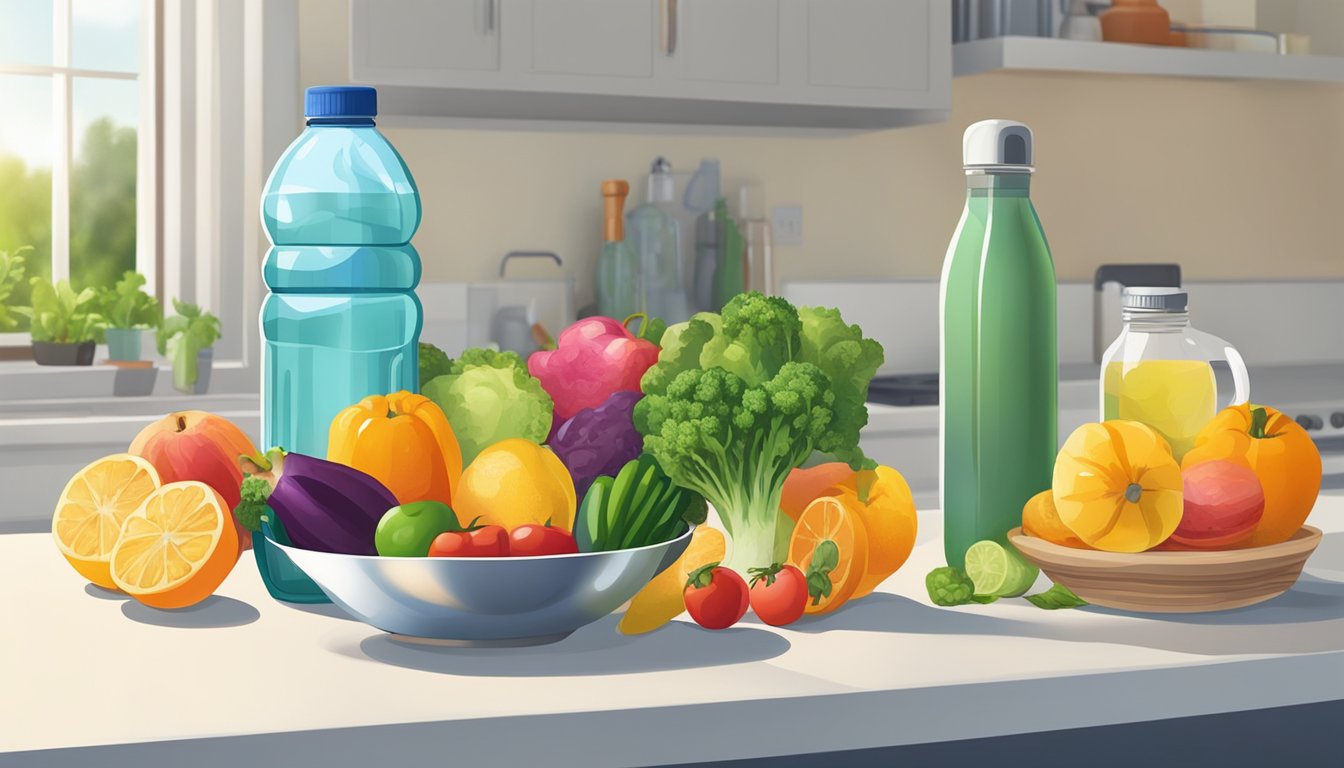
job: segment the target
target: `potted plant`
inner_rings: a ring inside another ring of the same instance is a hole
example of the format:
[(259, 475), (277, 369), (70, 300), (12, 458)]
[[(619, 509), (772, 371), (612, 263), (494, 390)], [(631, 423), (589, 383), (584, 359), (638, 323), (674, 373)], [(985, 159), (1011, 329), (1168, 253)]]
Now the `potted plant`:
[(110, 361), (139, 361), (141, 357), (141, 337), (144, 330), (158, 327), (162, 320), (162, 313), (159, 301), (142, 290), (147, 281), (144, 276), (133, 271), (126, 271), (112, 288), (103, 290), (100, 295), (102, 310), (106, 323), (104, 334), (108, 348), (108, 356)]
[(173, 370), (174, 388), (187, 393), (204, 394), (208, 389), (209, 379), (213, 357), (213, 343), (221, 337), (219, 318), (209, 313), (202, 311), (199, 306), (174, 299), (172, 303), (177, 314), (164, 320), (157, 333), (157, 347), (160, 354), (169, 358)]
[(11, 313), (11, 308), (8, 304), (9, 299), (15, 289), (23, 280), (25, 269), (23, 254), (27, 251), (32, 250), (31, 246), (24, 246), (11, 253), (7, 251), (0, 251), (0, 333), (13, 331), (18, 327), (18, 321)]
[(97, 293), (90, 287), (77, 293), (66, 279), (54, 284), (40, 277), (32, 277), (29, 282), (31, 289), (31, 307), (13, 307), (14, 311), (29, 317), (34, 359), (39, 365), (92, 365), (97, 335), (104, 322), (97, 310)]

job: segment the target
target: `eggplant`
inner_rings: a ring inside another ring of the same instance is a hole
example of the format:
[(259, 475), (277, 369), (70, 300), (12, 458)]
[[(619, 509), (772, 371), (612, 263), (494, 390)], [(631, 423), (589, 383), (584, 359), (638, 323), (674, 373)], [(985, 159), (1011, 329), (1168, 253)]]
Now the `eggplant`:
[(262, 456), (241, 458), (243, 473), (265, 479), (273, 487), (266, 503), (274, 512), (295, 547), (305, 549), (355, 555), (376, 555), (375, 534), (378, 522), (389, 509), (398, 505), (397, 499), (382, 483), (364, 472), (344, 465), (305, 455), (272, 449)]

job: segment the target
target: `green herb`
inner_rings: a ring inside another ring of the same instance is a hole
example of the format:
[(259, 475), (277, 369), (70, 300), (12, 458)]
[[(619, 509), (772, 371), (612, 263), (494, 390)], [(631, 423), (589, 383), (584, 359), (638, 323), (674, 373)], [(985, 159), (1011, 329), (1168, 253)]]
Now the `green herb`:
[(975, 602), (974, 583), (966, 573), (960, 569), (948, 566), (934, 569), (927, 574), (925, 581), (930, 600), (936, 605), (948, 607)]
[(18, 322), (10, 313), (11, 307), (7, 304), (15, 288), (22, 283), (25, 272), (25, 262), (23, 254), (33, 250), (31, 246), (22, 246), (12, 253), (5, 251), (0, 251), (0, 332), (11, 331), (18, 327)]
[(143, 275), (133, 271), (126, 271), (112, 288), (103, 290), (99, 296), (103, 314), (107, 322), (107, 327), (117, 329), (156, 328), (162, 320), (162, 312), (159, 302), (152, 296), (142, 290), (147, 281)]
[(12, 307), (13, 311), (30, 318), (30, 333), (33, 341), (69, 344), (76, 344), (94, 340), (106, 321), (97, 311), (97, 293), (90, 287), (76, 293), (68, 281), (62, 280), (55, 284), (40, 277), (32, 277), (29, 282), (31, 290), (31, 307)]
[(1026, 596), (1026, 599), (1039, 608), (1047, 610), (1052, 610), (1072, 608), (1089, 605), (1088, 603), (1080, 598), (1066, 587), (1060, 584), (1055, 584), (1045, 592)]
[(832, 594), (833, 585), (829, 575), (839, 563), (839, 553), (838, 546), (832, 541), (828, 539), (822, 541), (817, 545), (805, 574), (806, 581), (813, 606), (818, 605), (823, 597), (828, 597)]
[(207, 312), (203, 312), (199, 306), (174, 299), (172, 303), (177, 314), (164, 320), (159, 328), (156, 339), (159, 354), (169, 357), (173, 370), (174, 385), (179, 391), (191, 392), (198, 378), (197, 361), (199, 352), (211, 346), (221, 335), (219, 318)]
[(241, 484), (240, 491), (241, 500), (234, 510), (234, 515), (245, 529), (255, 532), (261, 531), (263, 518), (268, 516), (273, 517), (273, 512), (267, 503), (272, 487), (264, 478), (249, 475), (244, 478)]

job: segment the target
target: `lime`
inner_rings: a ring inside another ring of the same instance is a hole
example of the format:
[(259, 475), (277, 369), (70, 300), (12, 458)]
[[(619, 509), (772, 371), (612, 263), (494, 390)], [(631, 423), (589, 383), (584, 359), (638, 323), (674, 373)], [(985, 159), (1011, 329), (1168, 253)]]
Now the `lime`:
[(984, 540), (974, 544), (967, 550), (965, 558), (965, 571), (974, 583), (976, 594), (1003, 597), (1014, 597), (1024, 594), (1032, 585), (1038, 576), (1038, 569), (1013, 549), (991, 540)]

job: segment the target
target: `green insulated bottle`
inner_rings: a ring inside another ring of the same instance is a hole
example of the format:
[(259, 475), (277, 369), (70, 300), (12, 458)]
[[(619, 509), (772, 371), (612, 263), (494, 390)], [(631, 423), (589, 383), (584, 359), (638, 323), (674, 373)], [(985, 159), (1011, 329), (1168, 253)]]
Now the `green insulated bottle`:
[(940, 485), (947, 564), (963, 568), (967, 548), (986, 538), (1006, 543), (1006, 532), (1020, 525), (1023, 506), (1034, 494), (1049, 488), (1057, 445), (1057, 391), (1058, 385), (1056, 280), (1049, 247), (1029, 194), (1033, 155), (1031, 130), (1024, 124), (1004, 120), (987, 120), (970, 125), (963, 136), (964, 163), (968, 189), (965, 208), (945, 259), (941, 281), (941, 448)]

